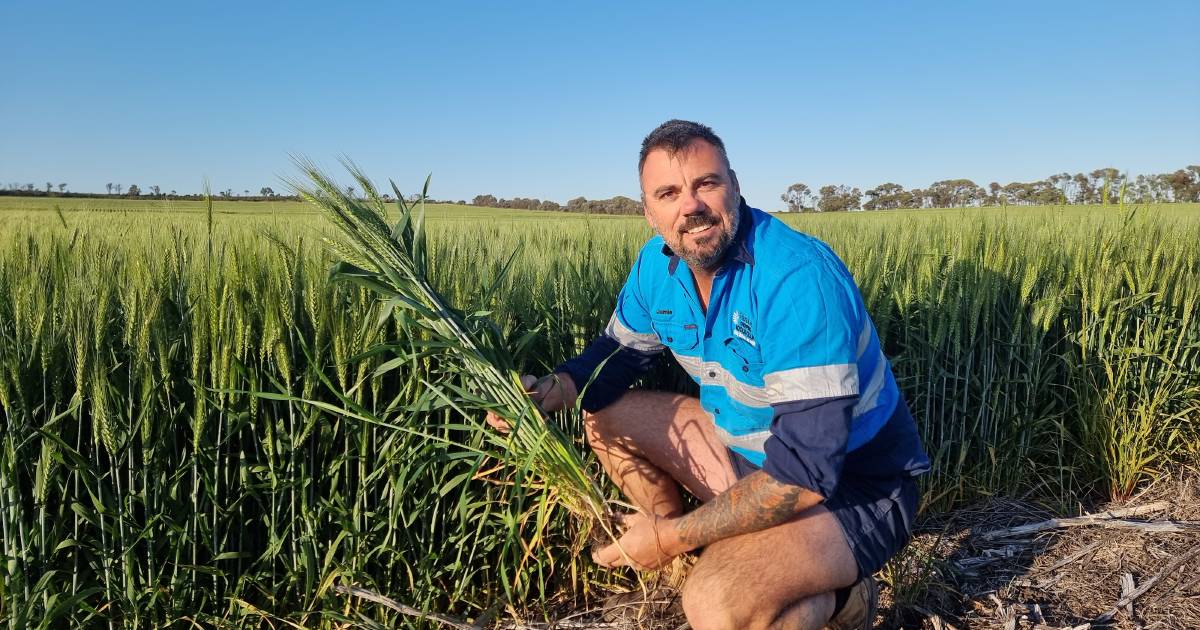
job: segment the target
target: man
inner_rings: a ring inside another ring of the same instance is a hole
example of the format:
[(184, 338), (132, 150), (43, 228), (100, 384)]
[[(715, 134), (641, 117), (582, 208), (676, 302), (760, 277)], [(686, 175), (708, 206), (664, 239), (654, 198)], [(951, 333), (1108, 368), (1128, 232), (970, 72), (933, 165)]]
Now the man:
[[(658, 234), (640, 252), (607, 328), (584, 352), (535, 383), (527, 376), (532, 395), (549, 412), (573, 403), (582, 385), (587, 438), (606, 471), (641, 512), (625, 517), (622, 538), (592, 555), (602, 565), (657, 568), (686, 552), (704, 549), (683, 589), (683, 607), (692, 628), (863, 628), (872, 624), (878, 591), (870, 576), (907, 542), (917, 504), (916, 476), (928, 470), (929, 463), (851, 275), (828, 246), (745, 204), (721, 140), (705, 125), (672, 119), (651, 132), (642, 143), (639, 171), (645, 217)], [(628, 388), (667, 348), (700, 385), (700, 398)], [(679, 484), (704, 503), (685, 514)]]

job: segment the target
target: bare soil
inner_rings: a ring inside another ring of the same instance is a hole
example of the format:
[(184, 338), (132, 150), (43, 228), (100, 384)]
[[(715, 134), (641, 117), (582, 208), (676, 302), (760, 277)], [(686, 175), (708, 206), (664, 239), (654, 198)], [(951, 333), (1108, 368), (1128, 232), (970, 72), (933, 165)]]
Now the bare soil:
[[(934, 630), (1092, 628), (1200, 630), (1200, 472), (1191, 467), (1163, 476), (1131, 498), (1077, 511), (1085, 520), (1065, 519), (1031, 502), (1000, 498), (921, 520), (911, 545), (879, 575), (882, 593), (876, 628)], [(560, 627), (661, 628), (676, 630), (688, 627), (678, 602), (678, 590), (689, 565), (683, 561), (664, 574), (651, 577), (647, 589), (612, 596), (590, 609), (563, 616)], [(1040, 531), (1004, 530), (1041, 523)]]

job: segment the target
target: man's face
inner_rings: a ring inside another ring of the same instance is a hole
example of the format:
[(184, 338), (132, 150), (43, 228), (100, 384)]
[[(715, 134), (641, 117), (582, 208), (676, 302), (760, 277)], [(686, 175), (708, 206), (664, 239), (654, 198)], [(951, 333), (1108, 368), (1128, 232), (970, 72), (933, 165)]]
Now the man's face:
[(653, 150), (647, 155), (641, 175), (641, 182), (645, 216), (652, 228), (662, 236), (669, 247), (694, 270), (715, 271), (738, 228), (740, 191), (735, 175), (726, 165), (719, 150), (708, 142), (696, 139), (684, 149), (673, 155), (662, 149)]

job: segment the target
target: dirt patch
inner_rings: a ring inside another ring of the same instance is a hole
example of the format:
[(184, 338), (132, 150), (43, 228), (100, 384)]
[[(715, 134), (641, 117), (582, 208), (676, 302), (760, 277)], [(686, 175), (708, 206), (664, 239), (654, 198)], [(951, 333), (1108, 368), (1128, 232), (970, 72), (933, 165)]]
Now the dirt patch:
[[(1188, 630), (1200, 629), (1200, 471), (1187, 467), (1163, 477), (1129, 499), (1078, 511), (1084, 518), (1060, 516), (1034, 503), (1003, 498), (923, 519), (911, 544), (881, 573), (882, 597), (876, 628), (940, 630), (1090, 628)], [(680, 630), (687, 627), (678, 599), (678, 589), (691, 562), (682, 562), (666, 575), (649, 575), (646, 590), (615, 595), (587, 610), (556, 617), (568, 623), (558, 627), (661, 628)]]
[(1129, 500), (1105, 504), (1089, 512), (1092, 518), (1059, 519), (1033, 504), (997, 499), (972, 508), (955, 511), (923, 522), (909, 547), (884, 574), (888, 582), (879, 628), (1137, 628), (1200, 629), (1200, 482), (1200, 474), (1188, 468), (1160, 479)]

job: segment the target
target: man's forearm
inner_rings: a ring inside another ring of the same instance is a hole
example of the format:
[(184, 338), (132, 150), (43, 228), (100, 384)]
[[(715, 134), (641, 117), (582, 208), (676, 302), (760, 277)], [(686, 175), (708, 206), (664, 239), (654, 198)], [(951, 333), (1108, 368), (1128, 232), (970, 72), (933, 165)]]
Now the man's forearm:
[(673, 527), (686, 552), (723, 539), (763, 530), (784, 523), (799, 513), (821, 502), (823, 498), (818, 494), (799, 486), (778, 482), (761, 470), (745, 477), (709, 502), (676, 520)]

